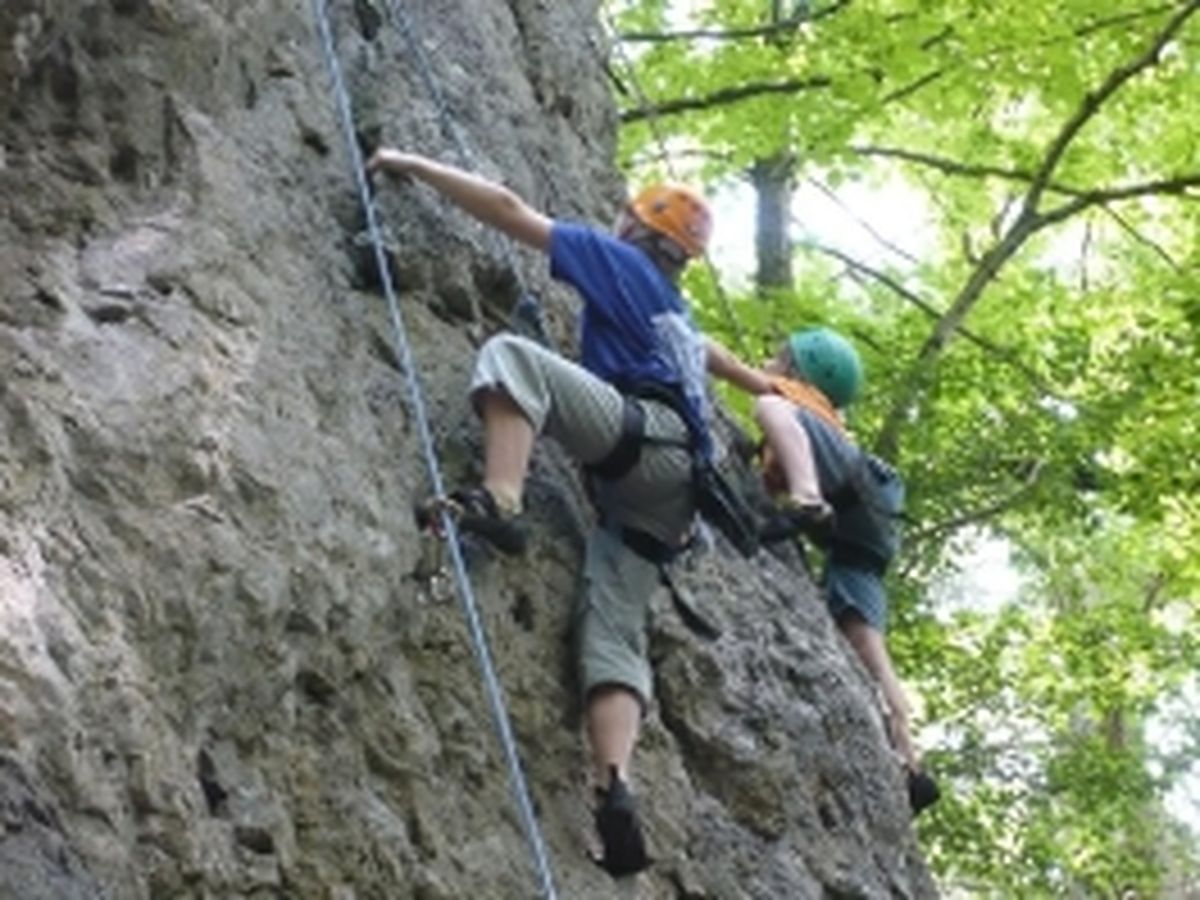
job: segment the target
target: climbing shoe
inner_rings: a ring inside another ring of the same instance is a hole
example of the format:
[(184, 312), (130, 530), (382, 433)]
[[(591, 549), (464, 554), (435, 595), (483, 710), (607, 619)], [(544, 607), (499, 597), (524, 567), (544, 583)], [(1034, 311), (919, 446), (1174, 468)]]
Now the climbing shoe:
[(924, 810), (937, 802), (940, 797), (940, 790), (935, 780), (923, 770), (909, 770), (907, 774), (907, 786), (911, 810), (914, 818)]
[(439, 513), (443, 508), (449, 512), (462, 532), (478, 536), (506, 555), (517, 555), (523, 553), (528, 543), (528, 535), (520, 514), (501, 511), (491, 493), (483, 486), (456, 490), (447, 497), (436, 497), (416, 509), (417, 526), (437, 531), (439, 523)]
[(598, 863), (615, 878), (642, 872), (650, 865), (633, 795), (613, 767), (608, 788), (596, 791), (599, 803), (595, 813), (595, 825), (603, 843), (603, 856)]
[(834, 516), (833, 509), (824, 503), (789, 503), (780, 506), (759, 531), (760, 541), (765, 544), (776, 543), (794, 538), (802, 534), (808, 537), (819, 546), (827, 545), (833, 532)]

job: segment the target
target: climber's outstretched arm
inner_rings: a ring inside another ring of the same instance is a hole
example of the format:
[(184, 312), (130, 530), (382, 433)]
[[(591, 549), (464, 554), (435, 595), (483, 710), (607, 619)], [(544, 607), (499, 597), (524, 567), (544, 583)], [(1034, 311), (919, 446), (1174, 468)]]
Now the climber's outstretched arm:
[(729, 382), (749, 393), (757, 395), (774, 391), (768, 374), (746, 364), (726, 348), (709, 337), (706, 337), (706, 355), (707, 369), (713, 376)]
[(552, 220), (529, 206), (508, 188), (462, 170), (415, 154), (406, 153), (390, 148), (380, 148), (367, 163), (368, 171), (411, 176), (427, 183), (475, 218), (503, 232), (515, 240), (545, 252), (549, 249)]

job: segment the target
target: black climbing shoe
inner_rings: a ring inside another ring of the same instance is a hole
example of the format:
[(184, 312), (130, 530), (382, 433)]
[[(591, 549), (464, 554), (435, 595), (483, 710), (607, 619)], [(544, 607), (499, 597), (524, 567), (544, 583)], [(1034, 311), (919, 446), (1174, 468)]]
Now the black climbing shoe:
[(483, 539), (500, 551), (508, 555), (523, 554), (528, 542), (527, 532), (520, 514), (506, 514), (499, 509), (493, 496), (486, 488), (481, 486), (454, 491), (446, 498), (434, 498), (416, 510), (418, 527), (438, 530), (439, 512), (443, 507), (450, 512), (462, 532), (475, 535)]
[(804, 534), (819, 546), (827, 545), (832, 534), (834, 522), (834, 511), (826, 504), (814, 503), (810, 504), (784, 506), (777, 510), (761, 529), (759, 533), (760, 541), (764, 544), (777, 543)]
[(937, 802), (940, 797), (940, 790), (935, 780), (922, 770), (911, 771), (907, 772), (907, 786), (911, 810), (914, 818), (924, 810)]
[(614, 766), (611, 775), (610, 784), (607, 790), (598, 790), (597, 795), (600, 802), (595, 814), (595, 824), (603, 843), (603, 857), (598, 863), (615, 878), (638, 873), (647, 868), (651, 862), (647, 854), (634, 798), (624, 781), (619, 778)]

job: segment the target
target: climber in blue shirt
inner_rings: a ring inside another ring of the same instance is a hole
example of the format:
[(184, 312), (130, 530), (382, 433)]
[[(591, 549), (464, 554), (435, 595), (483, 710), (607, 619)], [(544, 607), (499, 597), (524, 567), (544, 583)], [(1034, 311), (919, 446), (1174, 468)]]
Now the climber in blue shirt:
[(386, 148), (373, 154), (369, 170), (411, 176), (428, 184), (478, 220), (549, 256), (552, 276), (573, 286), (583, 299), (578, 365), (527, 339), (507, 333), (494, 336), (480, 349), (469, 391), (484, 428), (485, 459), (483, 484), (455, 491), (447, 500), (461, 530), (481, 537), (503, 552), (517, 555), (529, 540), (521, 519), (523, 488), (535, 437), (547, 433), (584, 464), (591, 477), (598, 522), (588, 536), (582, 591), (574, 619), (588, 735), (599, 788), (595, 822), (604, 848), (601, 863), (614, 877), (639, 872), (650, 863), (629, 782), (630, 762), (653, 684), (647, 654), (649, 599), (660, 584), (660, 564), (683, 543), (695, 516), (692, 482), (693, 451), (711, 453), (705, 383), (706, 371), (757, 394), (770, 389), (768, 380), (696, 330), (676, 283), (690, 260), (703, 254), (711, 232), (711, 211), (698, 193), (679, 185), (655, 185), (639, 193), (619, 215), (612, 234), (547, 218), (501, 185), (417, 155)]

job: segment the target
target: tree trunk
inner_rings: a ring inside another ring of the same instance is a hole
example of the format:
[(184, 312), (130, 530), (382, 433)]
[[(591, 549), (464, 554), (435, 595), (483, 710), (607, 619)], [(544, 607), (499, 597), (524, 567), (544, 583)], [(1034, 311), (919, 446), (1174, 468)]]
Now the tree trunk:
[(794, 286), (792, 263), (792, 245), (789, 234), (790, 205), (794, 184), (794, 157), (790, 154), (783, 153), (756, 161), (749, 173), (756, 192), (756, 256), (757, 260), (756, 287), (760, 293), (777, 290), (791, 290)]

